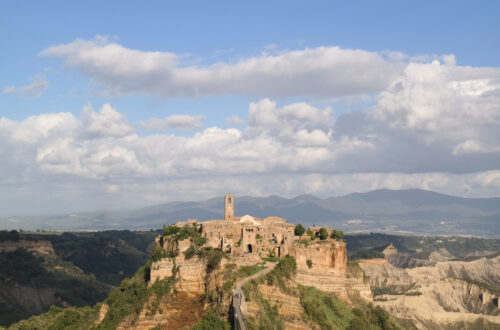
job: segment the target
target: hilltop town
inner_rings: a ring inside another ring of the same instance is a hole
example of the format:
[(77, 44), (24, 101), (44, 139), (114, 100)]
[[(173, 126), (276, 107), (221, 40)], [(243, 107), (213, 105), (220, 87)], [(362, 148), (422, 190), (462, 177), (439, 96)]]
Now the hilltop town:
[[(362, 271), (354, 276), (347, 278), (347, 265), (346, 242), (339, 237), (334, 237), (332, 230), (327, 230), (327, 236), (312, 241), (311, 235), (317, 235), (318, 231), (308, 231), (299, 236), (294, 234), (295, 225), (289, 223), (283, 218), (272, 216), (262, 219), (249, 215), (235, 216), (235, 197), (229, 194), (224, 197), (225, 207), (224, 218), (205, 221), (191, 220), (176, 223), (172, 226), (164, 228), (164, 233), (155, 239), (161, 251), (157, 260), (151, 264), (150, 285), (174, 276), (178, 279), (174, 287), (184, 295), (177, 295), (177, 305), (179, 297), (184, 300), (184, 306), (192, 304), (207, 292), (206, 265), (211, 260), (205, 261), (201, 257), (205, 251), (220, 251), (229, 257), (221, 259), (219, 269), (230, 267), (254, 267), (258, 264), (262, 265), (262, 272), (272, 270), (276, 265), (278, 258), (292, 257), (296, 270), (294, 285), (314, 286), (322, 291), (334, 293), (349, 303), (348, 290), (355, 290), (360, 297), (368, 302), (372, 301), (370, 286), (363, 280)], [(234, 291), (232, 299), (234, 311), (250, 317), (259, 313), (260, 307), (254, 303), (246, 301), (248, 297), (243, 297), (242, 283), (235, 282), (230, 284)], [(305, 329), (311, 327), (293, 315), (301, 307), (296, 297), (280, 296), (278, 301), (287, 301), (288, 306), (282, 307), (279, 311), (288, 318)], [(189, 319), (183, 319), (173, 316), (168, 319), (163, 318), (162, 324), (177, 327), (193, 326)], [(144, 312), (138, 322), (146, 327), (156, 324), (155, 317), (147, 317)], [(235, 320), (241, 322), (243, 318), (236, 315)], [(222, 281), (217, 276), (210, 282)], [(176, 305), (168, 307), (171, 313)], [(226, 281), (219, 284), (229, 286)], [(257, 272), (256, 276), (265, 274)], [(178, 234), (182, 231), (189, 234)], [(202, 313), (198, 310), (192, 313)]]
[[(229, 193), (225, 198), (225, 218), (205, 221), (191, 220), (175, 223), (174, 227), (183, 228), (190, 227), (199, 232), (205, 246), (221, 250), (231, 256), (232, 260), (241, 263), (248, 263), (262, 260), (262, 258), (292, 256), (296, 259), (298, 266), (307, 266), (308, 262), (319, 266), (328, 267), (340, 274), (344, 274), (346, 270), (347, 255), (345, 242), (338, 238), (331, 238), (331, 230), (326, 229), (329, 235), (313, 250), (310, 246), (311, 235), (307, 233), (297, 237), (294, 232), (295, 225), (289, 223), (283, 218), (272, 216), (261, 219), (250, 215), (234, 216), (235, 206), (235, 197)], [(156, 238), (156, 242), (167, 252), (171, 254), (185, 253), (192, 245), (192, 239), (187, 237), (179, 241), (176, 236), (166, 232)]]

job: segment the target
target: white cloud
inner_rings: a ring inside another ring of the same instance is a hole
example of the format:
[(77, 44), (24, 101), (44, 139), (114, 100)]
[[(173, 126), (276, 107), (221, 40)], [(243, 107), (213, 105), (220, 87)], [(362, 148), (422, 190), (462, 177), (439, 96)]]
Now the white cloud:
[(49, 86), (49, 82), (43, 74), (39, 74), (34, 77), (30, 79), (30, 83), (26, 85), (22, 86), (8, 86), (4, 88), (3, 93), (6, 94), (11, 94), (18, 93), (31, 98), (38, 98), (42, 96)]
[(303, 95), (325, 97), (344, 96), (371, 93), (383, 90), (400, 72), (402, 68), (401, 56), (389, 56), (385, 57), (380, 54), (357, 49), (344, 49), (337, 47), (306, 48), (302, 50), (286, 51), (276, 55), (263, 54), (257, 57), (246, 58), (234, 63), (221, 62), (209, 65), (190, 65), (184, 62), (186, 56), (168, 52), (149, 52), (131, 49), (109, 41), (105, 38), (100, 37), (93, 40), (76, 39), (71, 43), (49, 47), (41, 52), (42, 56), (63, 58), (65, 66), (78, 69), (110, 92), (117, 95), (138, 93), (173, 97), (179, 96), (194, 97), (228, 94), (263, 97), (283, 97)]
[[(496, 145), (486, 145), (484, 142), (476, 140), (467, 140), (455, 146), (452, 151), (453, 155), (457, 155), (473, 153), (500, 153), (500, 144)], [(489, 141), (495, 143), (499, 143), (500, 141)]]
[(494, 68), (477, 68), (456, 66), (453, 59), (443, 64), (435, 60), (430, 63), (409, 63), (401, 77), (392, 82), (390, 87), (379, 95), (374, 114), (376, 118), (389, 121), (392, 126), (401, 128), (434, 131), (445, 129), (460, 129), (464, 123), (473, 124), (483, 124), (487, 122), (500, 124), (500, 114), (499, 110), (500, 98), (500, 69)]
[(234, 115), (230, 117), (228, 117), (225, 119), (228, 124), (236, 126), (242, 125), (244, 122), (244, 120), (240, 117), (238, 115)]
[[(453, 56), (411, 59), (397, 53), (384, 57), (375, 53), (329, 47), (291, 51), (245, 59), (239, 62), (200, 66), (186, 65), (180, 55), (165, 53), (151, 53), (128, 49), (105, 40), (91, 41), (78, 40), (72, 43), (47, 49), (44, 55), (64, 57), (66, 65), (79, 69), (116, 94), (141, 93), (174, 96), (216, 95), (225, 93), (267, 96), (250, 103), (246, 121), (236, 116), (225, 119), (235, 128), (210, 127), (187, 133), (136, 135), (123, 114), (106, 104), (97, 112), (87, 105), (78, 119), (69, 113), (47, 114), (29, 117), (20, 122), (0, 117), (0, 183), (20, 196), (36, 186), (45, 187), (49, 181), (60, 187), (76, 182), (93, 191), (101, 189), (102, 193), (150, 203), (168, 199), (204, 198), (229, 191), (239, 194), (267, 195), (273, 193), (289, 196), (307, 192), (325, 196), (383, 188), (399, 189), (420, 188), (467, 196), (483, 196), (500, 195), (500, 69), (457, 66)], [(348, 111), (333, 119), (333, 109), (302, 102), (281, 105), (267, 95), (294, 96), (306, 95), (336, 97), (370, 92), (380, 92), (372, 95), (375, 105), (356, 111)], [(169, 127), (190, 129), (202, 127), (202, 116), (174, 115), (164, 118), (151, 118), (141, 123), (148, 129), (159, 130)], [(138, 66), (127, 65), (132, 59)], [(342, 80), (347, 85), (338, 87)]]
[(201, 120), (205, 117), (202, 115), (183, 115), (176, 114), (174, 115), (168, 116), (163, 119), (157, 118), (151, 118), (146, 121), (140, 124), (149, 130), (163, 130), (168, 127), (188, 130), (203, 127)]

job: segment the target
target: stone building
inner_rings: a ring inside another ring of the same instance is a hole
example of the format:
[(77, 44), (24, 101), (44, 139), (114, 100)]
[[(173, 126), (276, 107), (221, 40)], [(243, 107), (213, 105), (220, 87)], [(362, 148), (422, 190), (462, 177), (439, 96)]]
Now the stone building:
[(215, 248), (219, 248), (225, 251), (230, 251), (232, 255), (239, 255), (254, 254), (262, 256), (274, 255), (278, 257), (290, 253), (294, 238), (294, 225), (287, 222), (285, 219), (277, 217), (268, 217), (261, 219), (248, 215), (238, 217), (234, 215), (235, 206), (235, 200), (233, 195), (229, 194), (225, 196), (225, 220), (212, 220), (200, 222), (193, 220), (176, 223), (179, 227), (196, 222), (202, 229), (202, 237), (206, 237), (206, 245)]

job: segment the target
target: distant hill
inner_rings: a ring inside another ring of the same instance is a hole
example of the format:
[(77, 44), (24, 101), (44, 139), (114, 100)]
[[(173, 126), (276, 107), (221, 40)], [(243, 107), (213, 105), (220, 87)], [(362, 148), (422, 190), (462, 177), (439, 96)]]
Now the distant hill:
[[(250, 214), (257, 217), (280, 216), (294, 223), (312, 224), (330, 226), (349, 232), (380, 232), (401, 233), (471, 235), (490, 237), (500, 237), (500, 198), (463, 198), (422, 190), (388, 190), (384, 189), (363, 193), (355, 193), (344, 196), (321, 199), (311, 195), (301, 195), (290, 199), (274, 196), (261, 198), (244, 196), (236, 196), (235, 206), (237, 215)], [(41, 228), (49, 230), (140, 229), (159, 228), (163, 225), (191, 218), (202, 220), (223, 218), (224, 201), (222, 196), (204, 201), (191, 202), (171, 202), (126, 212), (107, 211), (45, 217), (12, 217), (0, 220), (0, 229), (32, 229)]]

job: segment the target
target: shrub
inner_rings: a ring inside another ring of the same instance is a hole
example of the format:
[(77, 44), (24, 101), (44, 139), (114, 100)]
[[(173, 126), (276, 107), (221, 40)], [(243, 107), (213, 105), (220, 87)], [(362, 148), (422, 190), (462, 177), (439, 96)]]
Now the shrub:
[(195, 330), (228, 330), (231, 328), (229, 323), (220, 319), (213, 310), (209, 310), (205, 316), (195, 325), (190, 329)]
[(337, 239), (341, 239), (344, 235), (344, 233), (342, 231), (338, 230), (333, 230), (332, 234), (331, 235), (332, 238)]
[(206, 238), (204, 237), (192, 237), (191, 240), (191, 242), (197, 246), (203, 246), (206, 242)]
[(309, 269), (312, 268), (312, 264), (313, 266), (312, 260), (308, 259), (307, 258), (306, 262)]

